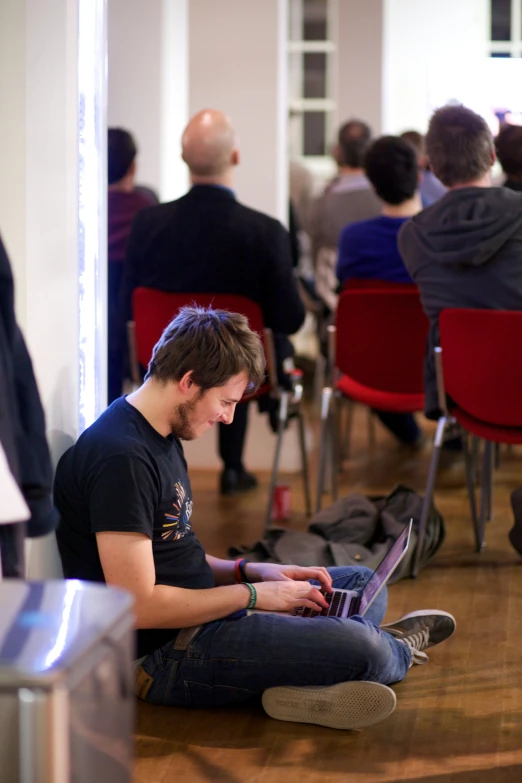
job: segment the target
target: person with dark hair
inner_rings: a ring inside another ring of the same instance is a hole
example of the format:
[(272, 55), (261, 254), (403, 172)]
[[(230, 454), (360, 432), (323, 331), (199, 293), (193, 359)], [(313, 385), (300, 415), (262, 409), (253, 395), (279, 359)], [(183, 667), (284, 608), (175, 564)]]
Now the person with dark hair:
[[(403, 224), (421, 210), (421, 204), (418, 190), (419, 176), (416, 152), (410, 143), (398, 137), (383, 136), (372, 144), (366, 154), (364, 164), (366, 174), (376, 194), (382, 202), (381, 216), (350, 224), (342, 231), (339, 242), (337, 269), (338, 280), (342, 285), (352, 278), (373, 279), (401, 283), (412, 283), (411, 279), (404, 265), (397, 246), (397, 235)], [(375, 411), (383, 423), (403, 444), (418, 447), (424, 440), (413, 415)]]
[(492, 134), (485, 119), (462, 105), (447, 105), (432, 114), (426, 139), (426, 148), (434, 173), (448, 189), (448, 193), (439, 201), (408, 221), (399, 232), (399, 249), (408, 271), (419, 288), (424, 309), (431, 323), (425, 366), (426, 414), (433, 419), (439, 416), (434, 354), (434, 349), (439, 343), (438, 319), (441, 310), (448, 308), (481, 308), (507, 310), (522, 310), (522, 195), (504, 187), (492, 187), (491, 168), (496, 158)]
[(429, 160), (425, 150), (425, 139), (422, 134), (414, 130), (402, 132), (399, 137), (412, 144), (417, 153), (420, 176), (419, 192), (423, 208), (430, 206), (441, 198), (446, 192), (446, 188), (436, 177), (430, 167)]
[(445, 611), (416, 611), (382, 627), (387, 600), (385, 587), (362, 618), (294, 617), (291, 612), (301, 606), (319, 612), (329, 606), (325, 596), (335, 588), (359, 590), (372, 573), (366, 567), (323, 568), (223, 560), (207, 554), (197, 538), (191, 488), (180, 440), (196, 438), (218, 422), (230, 425), (245, 390), (255, 390), (264, 380), (264, 353), (259, 336), (250, 330), (247, 319), (236, 313), (191, 307), (182, 309), (155, 346), (144, 384), (133, 394), (115, 401), (63, 456), (57, 466), (54, 494), (61, 518), (57, 536), (65, 577), (107, 583), (129, 591), (134, 596), (137, 635), (136, 694), (148, 703), (179, 707), (206, 708), (243, 703), (262, 694), (264, 708), (271, 717), (348, 729), (370, 725), (388, 716), (395, 708), (395, 695), (388, 686), (403, 679), (412, 665), (427, 662), (425, 650), (447, 639), (455, 629), (455, 619)]
[(516, 125), (505, 124), (501, 128), (495, 140), (496, 153), (499, 161), (506, 176), (506, 180), (503, 184), (503, 186), (515, 191), (522, 191), (522, 127)]
[[(297, 331), (304, 321), (305, 313), (294, 274), (289, 233), (277, 220), (240, 204), (233, 191), (234, 170), (240, 159), (236, 134), (228, 117), (217, 110), (202, 110), (190, 120), (182, 135), (182, 156), (189, 169), (192, 187), (181, 199), (145, 210), (138, 215), (134, 223), (128, 246), (126, 275), (123, 288), (127, 319), (131, 317), (131, 296), (135, 287), (144, 286), (168, 292), (230, 294), (245, 296), (260, 304), (265, 325), (273, 330), (280, 364), (293, 356), (293, 348), (287, 336)], [(223, 465), (220, 481), (220, 493), (227, 495), (250, 490), (257, 485), (257, 478), (243, 466), (243, 454), (247, 429), (248, 403), (238, 407), (232, 427), (219, 426), (219, 450)], [(277, 401), (265, 396), (265, 401), (271, 408), (273, 427)], [(283, 381), (291, 379), (281, 373)]]
[(108, 128), (108, 308), (108, 404), (121, 395), (125, 360), (124, 348), (120, 343), (120, 303), (122, 279), (128, 239), (135, 216), (142, 209), (155, 203), (151, 196), (136, 189), (135, 184), (137, 147), (132, 134), (121, 128)]

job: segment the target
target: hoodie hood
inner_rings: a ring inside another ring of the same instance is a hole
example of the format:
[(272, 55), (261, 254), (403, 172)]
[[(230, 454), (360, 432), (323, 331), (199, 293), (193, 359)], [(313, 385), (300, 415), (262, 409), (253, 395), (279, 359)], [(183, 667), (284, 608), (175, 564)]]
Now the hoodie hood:
[(410, 273), (423, 261), (428, 260), (438, 264), (452, 265), (480, 266), (486, 263), (516, 234), (522, 235), (522, 194), (500, 187), (479, 188), (467, 187), (448, 192), (442, 199), (413, 218), (402, 229), (399, 242), (400, 249)]

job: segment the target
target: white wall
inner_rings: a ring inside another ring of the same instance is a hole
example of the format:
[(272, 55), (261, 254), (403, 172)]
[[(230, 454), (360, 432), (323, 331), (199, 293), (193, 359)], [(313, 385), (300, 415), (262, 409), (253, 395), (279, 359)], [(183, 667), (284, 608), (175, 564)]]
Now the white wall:
[(487, 54), (488, 22), (488, 0), (408, 0), (384, 0), (383, 85), (383, 132), (398, 133), (408, 129), (426, 130), (429, 117), (434, 109), (452, 98), (468, 102), (469, 89), (477, 80), (477, 70)]
[[(3, 0), (0, 6), (0, 49), (2, 60), (0, 79), (3, 142), (1, 146), (0, 227), (10, 252), (17, 293), (17, 316), (27, 341), (46, 414), (49, 443), (55, 460), (78, 433), (78, 199), (77, 0), (24, 0)], [(60, 574), (60, 568), (53, 537), (33, 541), (28, 548), (28, 574), (34, 578)]]
[(338, 74), (337, 79), (338, 92), (337, 97), (337, 117), (339, 125), (352, 118), (360, 118), (368, 122), (376, 135), (380, 135), (382, 123), (382, 76), (383, 6), (384, 0), (338, 0), (338, 19), (336, 35)]
[(191, 115), (204, 108), (215, 108), (225, 111), (232, 119), (239, 135), (242, 163), (237, 169), (236, 188), (238, 198), (248, 205), (286, 221), (288, 208), (286, 141), (287, 113), (286, 84), (286, 30), (287, 20), (285, 0), (189, 0), (189, 111)]
[(164, 201), (177, 198), (186, 191), (188, 184), (186, 168), (180, 158), (180, 137), (188, 118), (188, 101), (187, 0), (108, 0), (108, 125), (127, 128), (135, 136), (139, 149), (137, 182), (154, 188)]
[(18, 316), (21, 322), (25, 322), (25, 298), (22, 294), (25, 284), (25, 179), (26, 175), (25, 154), (25, 56), (26, 52), (25, 29), (25, 3), (18, 0), (3, 0), (0, 4), (0, 126), (2, 130), (2, 142), (0, 146), (0, 170), (2, 174), (0, 181), (0, 232), (7, 250), (16, 266), (16, 300)]

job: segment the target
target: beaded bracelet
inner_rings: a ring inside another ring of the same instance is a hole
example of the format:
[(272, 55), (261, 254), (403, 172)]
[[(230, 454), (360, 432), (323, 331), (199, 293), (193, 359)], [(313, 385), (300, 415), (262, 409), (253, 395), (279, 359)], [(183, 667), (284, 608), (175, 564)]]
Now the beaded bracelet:
[(244, 585), (247, 586), (250, 592), (250, 599), (246, 609), (252, 609), (255, 607), (257, 600), (257, 593), (255, 588), (252, 584), (247, 582), (243, 582)]

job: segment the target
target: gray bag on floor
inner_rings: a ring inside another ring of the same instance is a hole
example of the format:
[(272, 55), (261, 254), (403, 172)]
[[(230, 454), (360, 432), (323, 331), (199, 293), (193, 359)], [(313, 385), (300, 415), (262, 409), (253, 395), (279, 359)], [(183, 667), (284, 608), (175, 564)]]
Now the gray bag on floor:
[[(306, 533), (280, 528), (270, 528), (264, 538), (249, 547), (233, 547), (228, 550), (229, 557), (243, 556), (252, 561), (286, 563), (306, 566), (319, 565), (323, 566), (362, 565), (375, 569), (389, 550), (403, 528), (413, 516), (414, 522), (410, 546), (406, 555), (391, 578), (390, 584), (410, 574), (412, 561), (417, 544), (417, 532), (422, 506), (422, 497), (409, 488), (399, 485), (387, 496), (366, 496), (356, 493), (349, 495), (314, 515)], [(444, 520), (432, 504), (429, 515), (420, 561), (421, 568), (431, 559), (444, 541)]]

